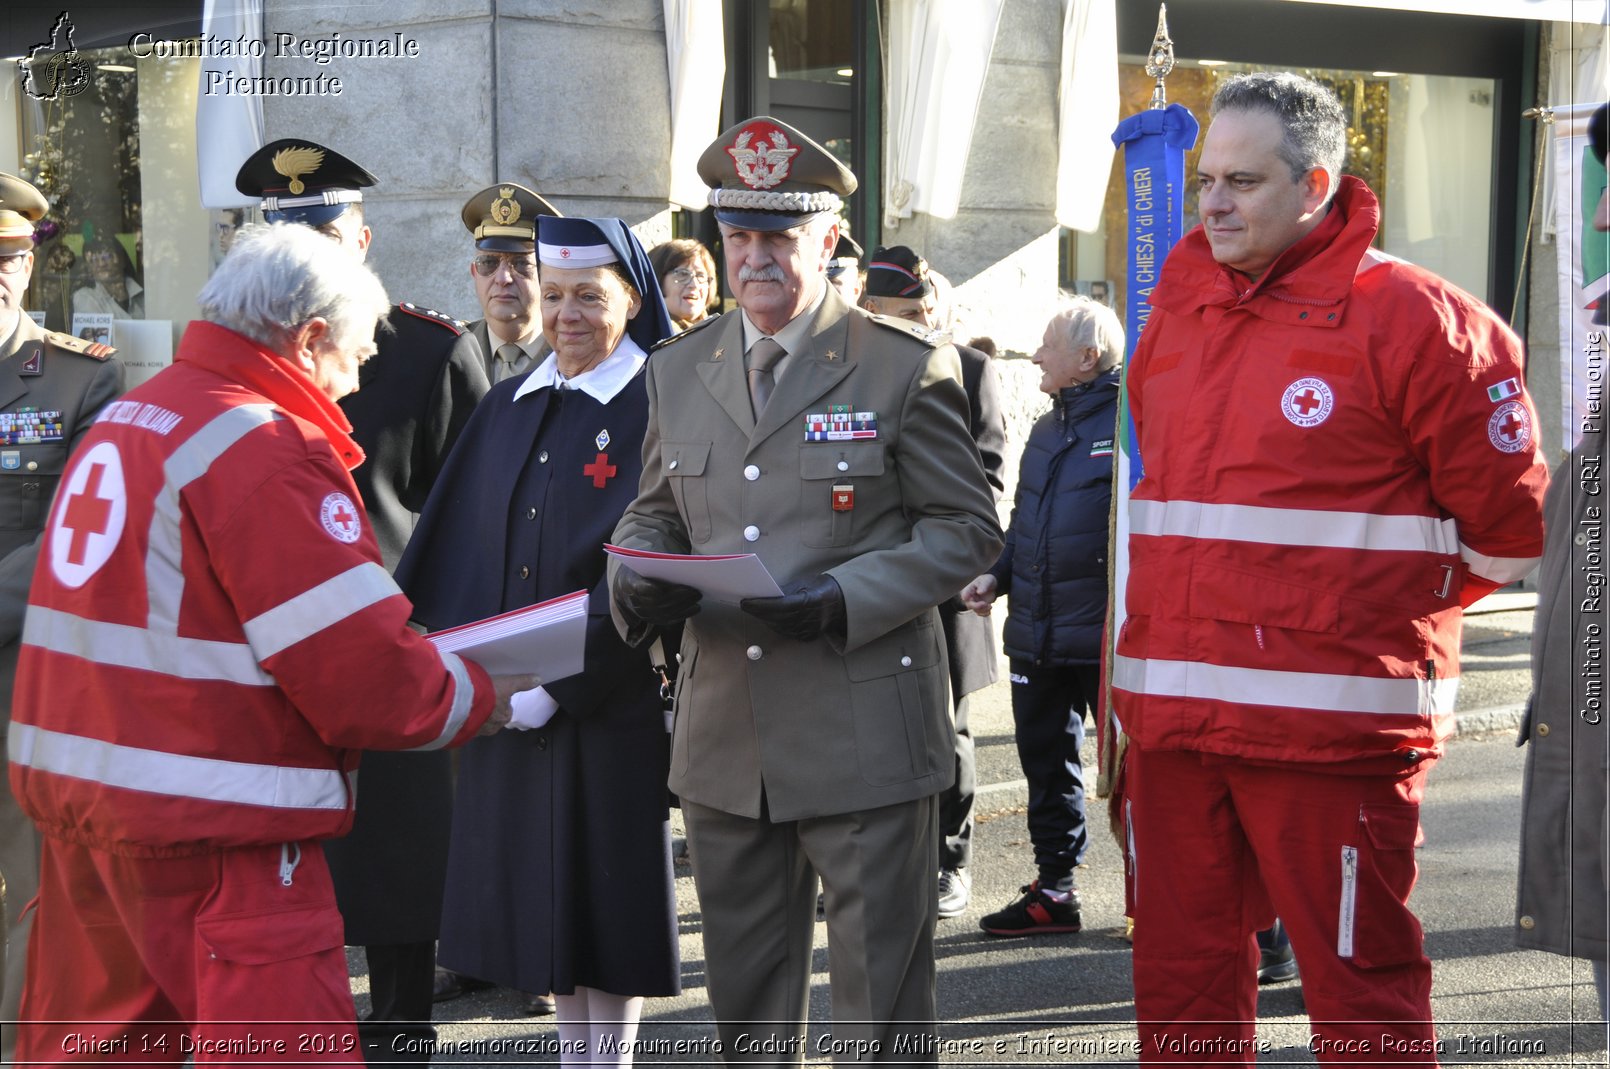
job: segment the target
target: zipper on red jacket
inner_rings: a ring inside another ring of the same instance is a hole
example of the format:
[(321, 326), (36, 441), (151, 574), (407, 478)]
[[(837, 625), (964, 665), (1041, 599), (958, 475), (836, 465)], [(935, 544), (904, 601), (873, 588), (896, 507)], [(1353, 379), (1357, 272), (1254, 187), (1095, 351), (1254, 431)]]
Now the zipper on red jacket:
[(301, 846), (297, 843), (282, 843), (281, 848), (281, 856), (279, 868), (279, 876), (281, 884), (286, 887), (292, 886), (294, 871), (300, 863), (302, 855)]

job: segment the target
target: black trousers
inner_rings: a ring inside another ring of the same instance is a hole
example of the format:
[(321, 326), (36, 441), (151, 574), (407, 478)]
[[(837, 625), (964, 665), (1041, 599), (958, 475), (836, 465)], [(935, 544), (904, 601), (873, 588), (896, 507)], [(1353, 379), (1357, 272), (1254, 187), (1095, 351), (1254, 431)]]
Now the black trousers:
[(435, 953), (435, 940), (393, 945), (373, 945), (364, 947), (370, 980), (371, 1010), (357, 1026), (366, 1061), (371, 1064), (406, 1064), (423, 1065), (430, 1062), (437, 1031), (432, 1024)]
[(1018, 753), (1028, 787), (1028, 826), (1041, 886), (1050, 888), (1069, 878), (1088, 849), (1082, 766), (1079, 752), (1084, 740), (1084, 718), (1098, 696), (1100, 665), (1035, 666), (1026, 660), (1011, 660), (1011, 692)]
[(970, 864), (976, 784), (974, 743), (968, 725), (969, 696), (962, 696), (955, 702), (955, 783), (939, 794), (939, 864), (941, 868), (963, 869)]

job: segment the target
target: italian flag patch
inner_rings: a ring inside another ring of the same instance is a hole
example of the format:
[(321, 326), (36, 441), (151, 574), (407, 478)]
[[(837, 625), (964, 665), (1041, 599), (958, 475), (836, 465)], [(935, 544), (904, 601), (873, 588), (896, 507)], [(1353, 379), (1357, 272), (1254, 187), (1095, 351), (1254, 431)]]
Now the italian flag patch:
[(1487, 388), (1487, 392), (1490, 401), (1497, 403), (1517, 395), (1522, 391), (1518, 378), (1512, 377)]

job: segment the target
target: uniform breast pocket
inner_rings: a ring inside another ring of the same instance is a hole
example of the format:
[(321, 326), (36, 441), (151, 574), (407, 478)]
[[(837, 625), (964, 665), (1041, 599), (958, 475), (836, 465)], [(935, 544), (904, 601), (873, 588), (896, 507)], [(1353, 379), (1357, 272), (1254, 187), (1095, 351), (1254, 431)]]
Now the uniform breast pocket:
[(47, 443), (23, 447), (15, 453), (9, 450), (0, 451), (0, 530), (35, 531), (42, 527), (66, 459), (65, 444)]
[(800, 483), (803, 544), (812, 547), (841, 547), (851, 544), (855, 537), (857, 513), (864, 517), (872, 506), (869, 498), (877, 493), (875, 482), (883, 476), (885, 469), (885, 450), (881, 441), (836, 443), (804, 443), (800, 453)]
[(677, 506), (686, 526), (690, 543), (696, 545), (708, 542), (711, 537), (712, 525), (707, 496), (706, 471), (711, 449), (710, 442), (665, 442), (661, 448), (661, 471), (670, 486)]

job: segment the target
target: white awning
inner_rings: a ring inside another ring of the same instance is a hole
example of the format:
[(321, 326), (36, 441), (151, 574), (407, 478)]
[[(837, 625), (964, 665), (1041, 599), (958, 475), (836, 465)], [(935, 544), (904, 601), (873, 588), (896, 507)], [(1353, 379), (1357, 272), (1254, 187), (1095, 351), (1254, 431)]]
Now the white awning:
[(1314, 3), (1405, 11), (1417, 11), (1441, 14), (1512, 18), (1545, 21), (1605, 24), (1607, 18), (1608, 0), (1287, 0), (1291, 2)]
[(671, 109), (668, 198), (673, 205), (696, 211), (706, 208), (709, 190), (697, 173), (697, 162), (706, 147), (720, 134), (721, 94), (726, 71), (721, 0), (663, 0)]

